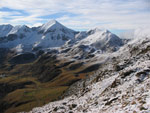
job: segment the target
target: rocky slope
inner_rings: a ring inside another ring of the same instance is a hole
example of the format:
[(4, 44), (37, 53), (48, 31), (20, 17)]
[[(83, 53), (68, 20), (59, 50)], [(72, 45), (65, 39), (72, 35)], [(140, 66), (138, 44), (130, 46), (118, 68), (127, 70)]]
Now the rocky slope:
[[(92, 113), (127, 113), (125, 112), (134, 113), (149, 113), (150, 111), (150, 83), (150, 38), (147, 34), (147, 37), (141, 37), (130, 42), (124, 46), (118, 51), (111, 54), (104, 54), (100, 56), (97, 61), (101, 61), (101, 66), (99, 67), (99, 71), (95, 71), (95, 73), (89, 77), (74, 84), (68, 89), (64, 95), (65, 98), (59, 101), (52, 102), (42, 107), (35, 108), (29, 113), (36, 113), (40, 112), (45, 113), (51, 112), (62, 113), (62, 112), (69, 113), (81, 113), (85, 112)], [(103, 60), (105, 56), (108, 60)]]

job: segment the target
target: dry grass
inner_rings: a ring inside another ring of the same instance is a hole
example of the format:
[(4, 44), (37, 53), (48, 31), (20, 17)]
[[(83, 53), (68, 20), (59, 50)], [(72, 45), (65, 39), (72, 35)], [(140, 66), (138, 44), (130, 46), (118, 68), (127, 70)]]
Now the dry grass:
[[(6, 69), (11, 65), (7, 62), (8, 63), (5, 69), (5, 74), (6, 72), (9, 76), (10, 77), (2, 78), (0, 80), (0, 84), (3, 84), (15, 87), (14, 89), (6, 95), (5, 96), (0, 102), (4, 102), (6, 105), (5, 104), (6, 109), (4, 109), (6, 113), (14, 113), (22, 111), (28, 111), (35, 107), (44, 105), (45, 104), (55, 100), (58, 100), (63, 93), (67, 90), (70, 85), (77, 81), (81, 79), (84, 79), (86, 75), (89, 75), (93, 72), (85, 73), (79, 73), (77, 76), (77, 73), (83, 70), (89, 66), (90, 65), (85, 65), (85, 64), (74, 70), (69, 70), (69, 67), (73, 64), (79, 62), (74, 62), (61, 67), (63, 63), (64, 64), (69, 61), (58, 60), (54, 57), (52, 57), (48, 55), (49, 56), (44, 56), (31, 63), (25, 64), (20, 64), (16, 65), (9, 71)], [(53, 78), (48, 81), (45, 81), (45, 77), (49, 77)], [(57, 70), (58, 71), (62, 72), (57, 75), (58, 76), (50, 77), (57, 74)], [(22, 85), (22, 87), (16, 88), (17, 85)], [(2, 71), (0, 68), (0, 72)]]
[(61, 97), (61, 94), (69, 87), (52, 87), (54, 88), (50, 87), (49, 88), (37, 87), (39, 88), (34, 88), (32, 89), (28, 88), (15, 90), (14, 92), (10, 93), (5, 97), (4, 101), (5, 101), (9, 102), (9, 104), (15, 103), (12, 107), (7, 110), (6, 113), (14, 113), (22, 111), (28, 111), (32, 109), (34, 107), (42, 106), (42, 105), (46, 104), (51, 101), (57, 100), (60, 95)]

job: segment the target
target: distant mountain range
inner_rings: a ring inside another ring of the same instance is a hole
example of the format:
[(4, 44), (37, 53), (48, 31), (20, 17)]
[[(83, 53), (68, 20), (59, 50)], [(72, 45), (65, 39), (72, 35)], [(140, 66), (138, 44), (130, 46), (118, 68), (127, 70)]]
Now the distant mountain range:
[(107, 30), (94, 29), (84, 32), (75, 31), (68, 28), (64, 26), (55, 20), (52, 20), (47, 23), (42, 25), (43, 26), (29, 28), (28, 26), (24, 25), (14, 26), (14, 27), (11, 25), (1, 25), (0, 28), (0, 47), (3, 48), (3, 47), (8, 48), (13, 48), (17, 50), (18, 52), (29, 51), (40, 49), (45, 49), (53, 47), (60, 47), (66, 44), (66, 43), (71, 44), (85, 45), (92, 46), (95, 48), (104, 50), (110, 47), (111, 48), (115, 50), (123, 44), (122, 40), (117, 36), (114, 34), (113, 34)]

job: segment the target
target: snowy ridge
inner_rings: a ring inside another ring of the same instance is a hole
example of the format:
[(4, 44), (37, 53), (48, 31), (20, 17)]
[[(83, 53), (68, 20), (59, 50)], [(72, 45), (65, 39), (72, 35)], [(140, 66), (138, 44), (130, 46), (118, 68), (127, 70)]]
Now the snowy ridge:
[(30, 28), (26, 27), (28, 26), (23, 25), (20, 25), (13, 27), (9, 33), (6, 35), (12, 34), (16, 34), (17, 33), (18, 34), (25, 33), (30, 31)]

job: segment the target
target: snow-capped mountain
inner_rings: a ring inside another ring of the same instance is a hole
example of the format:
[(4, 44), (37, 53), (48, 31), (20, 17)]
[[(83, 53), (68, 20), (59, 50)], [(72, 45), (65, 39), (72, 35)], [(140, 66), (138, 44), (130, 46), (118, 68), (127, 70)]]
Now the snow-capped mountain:
[(121, 39), (117, 36), (114, 34), (113, 34), (107, 30), (93, 29), (88, 31), (82, 32), (77, 32), (66, 27), (61, 24), (55, 20), (52, 20), (48, 22), (42, 25), (42, 26), (30, 28), (28, 26), (24, 25), (20, 25), (16, 26), (6, 25), (0, 26), (0, 47), (13, 48), (20, 52), (27, 51), (37, 50), (42, 49), (46, 49), (52, 47), (60, 47), (64, 45), (70, 46), (74, 46), (73, 48), (83, 45), (87, 46), (90, 48), (104, 50), (104, 51), (109, 50), (114, 51), (118, 49), (119, 47), (123, 45), (123, 43)]
[[(64, 26), (57, 21), (56, 20), (52, 20), (52, 21), (47, 22), (49, 23), (43, 24), (43, 25), (39, 27), (39, 32), (44, 32), (44, 34), (51, 32), (54, 32), (60, 34), (58, 33), (63, 33), (61, 34), (65, 33), (68, 34), (66, 33), (70, 34), (74, 33), (74, 31)], [(73, 34), (72, 37), (74, 36)]]
[(87, 33), (87, 37), (85, 38), (81, 41), (79, 42), (80, 46), (81, 44), (88, 45), (92, 46), (98, 49), (106, 50), (107, 48), (112, 47), (116, 48), (122, 46), (123, 44), (122, 40), (117, 36), (116, 35), (111, 33), (111, 32), (107, 30), (102, 30), (97, 28), (95, 29), (89, 30)]
[(76, 33), (76, 32), (72, 30), (67, 28), (58, 22), (54, 20), (52, 20), (47, 23), (42, 25), (42, 26), (30, 28), (24, 25), (21, 26), (21, 25), (13, 27), (8, 25), (6, 25), (0, 26), (0, 32), (3, 32), (1, 33), (0, 34), (0, 40), (1, 38), (0, 44), (1, 42), (0, 47), (4, 47), (13, 48), (20, 46), (18, 45), (22, 45), (22, 47), (27, 48), (24, 50), (29, 51), (30, 51), (34, 48), (44, 48), (55, 47), (59, 47), (66, 43), (65, 42), (74, 38)]

